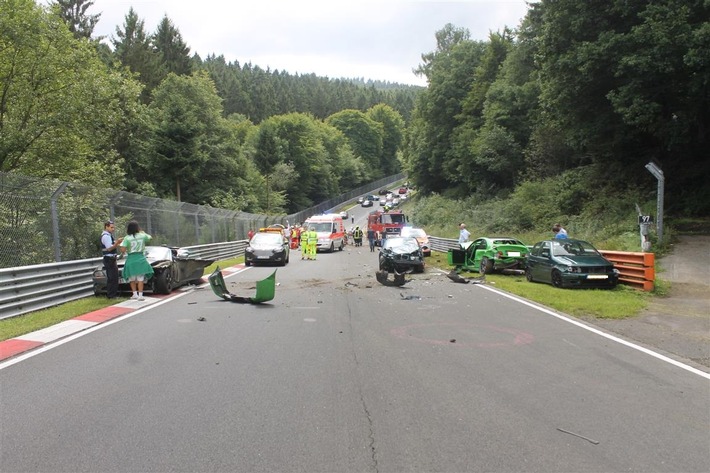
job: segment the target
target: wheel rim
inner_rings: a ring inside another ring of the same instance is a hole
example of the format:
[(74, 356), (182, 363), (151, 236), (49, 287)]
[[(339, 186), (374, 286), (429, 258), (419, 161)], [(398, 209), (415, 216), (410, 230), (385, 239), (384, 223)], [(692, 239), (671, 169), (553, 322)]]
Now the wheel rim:
[(563, 286), (562, 281), (562, 277), (559, 271), (556, 270), (552, 272), (552, 283), (555, 287), (559, 287), (560, 288)]
[(533, 282), (533, 279), (531, 270), (529, 268), (525, 270), (527, 271), (525, 272), (527, 281), (532, 282)]

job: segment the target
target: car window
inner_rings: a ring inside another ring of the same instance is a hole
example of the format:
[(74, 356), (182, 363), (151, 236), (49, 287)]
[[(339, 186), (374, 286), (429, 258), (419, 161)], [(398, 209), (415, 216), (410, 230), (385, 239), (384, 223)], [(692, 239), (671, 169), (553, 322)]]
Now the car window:
[(389, 249), (396, 248), (401, 249), (408, 252), (417, 250), (420, 247), (416, 239), (410, 237), (406, 237), (398, 238), (394, 238), (387, 238), (384, 242), (383, 247)]
[(172, 256), (171, 249), (166, 247), (154, 246), (147, 246), (145, 254), (147, 258), (158, 260), (171, 260)]
[(525, 246), (523, 243), (518, 240), (512, 239), (497, 239), (493, 241), (494, 244), (499, 245), (516, 245)]
[(278, 233), (256, 233), (251, 241), (252, 244), (267, 245), (281, 245), (283, 242), (283, 237)]

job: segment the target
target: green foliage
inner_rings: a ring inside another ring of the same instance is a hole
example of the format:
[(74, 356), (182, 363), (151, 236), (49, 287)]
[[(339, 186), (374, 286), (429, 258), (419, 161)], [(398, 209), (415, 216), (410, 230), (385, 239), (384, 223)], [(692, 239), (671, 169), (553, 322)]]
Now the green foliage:
[(102, 186), (121, 175), (120, 162), (112, 146), (114, 131), (122, 125), (124, 108), (118, 103), (129, 104), (137, 90), (135, 83), (121, 74), (109, 71), (97, 57), (96, 49), (87, 41), (75, 39), (65, 23), (59, 17), (45, 11), (29, 0), (3, 0), (0, 4), (0, 73), (3, 98), (0, 102), (0, 170), (73, 181), (80, 180)]

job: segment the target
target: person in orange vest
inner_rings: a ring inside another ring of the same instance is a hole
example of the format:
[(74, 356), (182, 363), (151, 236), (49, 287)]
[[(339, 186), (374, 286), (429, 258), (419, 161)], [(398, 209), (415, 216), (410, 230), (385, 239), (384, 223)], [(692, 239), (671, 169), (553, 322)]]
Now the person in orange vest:
[(290, 248), (294, 250), (298, 248), (300, 237), (300, 231), (298, 226), (294, 226), (293, 228), (292, 226), (290, 238), (291, 240), (290, 244)]

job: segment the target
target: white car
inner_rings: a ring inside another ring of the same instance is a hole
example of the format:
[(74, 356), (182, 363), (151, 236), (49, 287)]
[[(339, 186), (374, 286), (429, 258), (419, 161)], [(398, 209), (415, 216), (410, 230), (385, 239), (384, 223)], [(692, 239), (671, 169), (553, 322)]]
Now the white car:
[(341, 218), (345, 219), (349, 218), (348, 212), (346, 211), (341, 211), (340, 214)]

